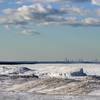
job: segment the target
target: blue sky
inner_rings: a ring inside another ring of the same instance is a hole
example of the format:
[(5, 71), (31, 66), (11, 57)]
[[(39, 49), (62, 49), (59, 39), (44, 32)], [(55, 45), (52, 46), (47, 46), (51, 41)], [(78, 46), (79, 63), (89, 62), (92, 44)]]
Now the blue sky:
[(70, 59), (100, 59), (100, 11), (100, 7), (98, 4), (99, 2), (94, 3), (95, 0), (43, 0), (0, 0), (0, 60), (64, 60), (66, 57)]

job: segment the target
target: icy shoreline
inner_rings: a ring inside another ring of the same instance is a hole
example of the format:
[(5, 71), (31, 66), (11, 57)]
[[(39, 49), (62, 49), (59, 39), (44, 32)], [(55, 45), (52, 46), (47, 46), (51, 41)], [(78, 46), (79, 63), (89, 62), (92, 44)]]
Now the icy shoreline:
[[(19, 76), (23, 75), (21, 76), (26, 75), (33, 75), (33, 74), (39, 77), (49, 77), (64, 78), (73, 76), (82, 76), (91, 75), (95, 75), (100, 76), (100, 64), (30, 64), (28, 65), (0, 65), (0, 74), (1, 76), (4, 75), (10, 76), (15, 75), (21, 75)], [(81, 75), (77, 75), (78, 72)], [(75, 74), (76, 71), (76, 75)]]
[(100, 64), (44, 64), (35, 64), (31, 65), (0, 65), (0, 93), (4, 92), (11, 93), (22, 93), (20, 92), (27, 93), (33, 93), (49, 95), (53, 95), (53, 96), (58, 94), (61, 95), (81, 96), (86, 95), (88, 96), (89, 95), (91, 96), (96, 95), (100, 96), (100, 92), (99, 94), (100, 88)]

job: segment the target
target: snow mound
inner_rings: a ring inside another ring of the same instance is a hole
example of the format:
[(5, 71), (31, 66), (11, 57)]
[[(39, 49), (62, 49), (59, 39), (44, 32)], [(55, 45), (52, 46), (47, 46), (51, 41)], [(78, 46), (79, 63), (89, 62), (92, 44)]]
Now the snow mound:
[(9, 67), (5, 66), (7, 67), (4, 66), (0, 68), (0, 77), (3, 76), (13, 78), (38, 78), (38, 76), (34, 74), (34, 71), (36, 70), (29, 69), (31, 68), (23, 67), (17, 67), (19, 66), (15, 67)]
[(6, 74), (4, 75), (11, 74), (21, 74), (32, 70), (26, 67), (6, 67), (4, 66), (0, 68), (0, 74)]
[(11, 70), (13, 71), (8, 74), (21, 74), (32, 70), (26, 67), (18, 67), (16, 68), (13, 70)]

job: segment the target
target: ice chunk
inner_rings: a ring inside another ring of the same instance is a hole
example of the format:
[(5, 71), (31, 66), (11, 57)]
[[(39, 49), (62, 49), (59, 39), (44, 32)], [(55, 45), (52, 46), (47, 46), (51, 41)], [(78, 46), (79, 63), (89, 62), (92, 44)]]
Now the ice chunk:
[(70, 73), (72, 77), (73, 76), (87, 76), (86, 72), (85, 74), (82, 67), (81, 69), (80, 69), (76, 71), (74, 71)]

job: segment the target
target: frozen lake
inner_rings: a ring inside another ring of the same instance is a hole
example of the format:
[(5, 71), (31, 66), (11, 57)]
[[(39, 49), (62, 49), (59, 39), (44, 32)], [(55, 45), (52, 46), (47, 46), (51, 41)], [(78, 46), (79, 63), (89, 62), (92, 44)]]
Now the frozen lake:
[[(28, 98), (30, 100), (30, 96), (33, 96), (33, 98), (40, 98), (38, 97), (42, 98), (38, 100), (66, 100), (66, 98), (69, 100), (81, 100), (79, 99), (83, 100), (87, 98), (87, 100), (100, 100), (96, 98), (100, 98), (97, 96), (100, 96), (100, 64), (24, 64), (22, 65), (0, 65), (0, 94), (1, 92), (0, 96), (3, 92), (2, 98), (6, 98), (2, 100), (12, 100), (13, 97), (14, 99), (19, 100), (21, 99), (22, 100), (25, 100)], [(44, 95), (34, 95), (36, 94), (46, 94)], [(16, 99), (18, 97), (19, 94), (19, 99)], [(24, 92), (23, 93), (23, 94), (20, 93)], [(26, 94), (28, 95), (24, 95), (25, 94)], [(62, 96), (65, 95), (67, 96)], [(10, 96), (9, 94), (10, 92)], [(21, 96), (22, 94), (23, 96)], [(7, 97), (8, 95), (9, 97)], [(10, 99), (8, 98), (12, 98)], [(3, 96), (4, 95), (6, 96)], [(73, 97), (74, 96), (76, 97)], [(80, 96), (82, 97), (79, 97)], [(62, 99), (59, 99), (60, 98)]]

